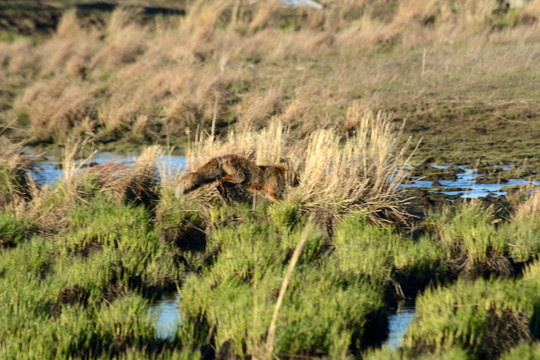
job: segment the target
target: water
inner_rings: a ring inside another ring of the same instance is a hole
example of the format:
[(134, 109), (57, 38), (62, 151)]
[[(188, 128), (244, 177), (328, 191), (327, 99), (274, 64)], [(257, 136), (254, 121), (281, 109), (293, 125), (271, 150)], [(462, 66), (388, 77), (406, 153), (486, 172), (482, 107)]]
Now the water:
[(294, 7), (306, 7), (315, 9), (319, 10), (323, 9), (323, 6), (319, 3), (315, 1), (311, 0), (280, 0), (277, 2)]
[[(475, 180), (483, 175), (474, 173), (474, 170), (466, 167), (459, 167), (463, 172), (456, 174), (457, 180), (439, 180), (440, 185), (433, 185), (433, 182), (429, 180), (419, 180), (409, 184), (402, 184), (401, 187), (406, 188), (412, 188), (416, 187), (429, 188), (447, 195), (456, 195), (461, 194), (461, 197), (466, 198), (474, 198), (485, 197), (489, 195), (497, 196), (506, 194), (506, 187), (523, 186), (531, 184), (538, 186), (540, 185), (540, 181), (528, 181), (524, 179), (507, 179), (507, 181), (503, 183), (476, 183)], [(459, 190), (444, 191), (445, 188), (458, 188)], [(444, 168), (444, 166), (433, 166), (439, 168)]]
[[(152, 323), (156, 325), (156, 338), (172, 340), (177, 332), (179, 327), (182, 326), (182, 320), (179, 308), (179, 302), (181, 298), (179, 293), (164, 295), (159, 299), (150, 305), (150, 315)], [(397, 310), (394, 314), (389, 316), (389, 335), (385, 344), (392, 349), (399, 347), (408, 327), (412, 321), (416, 317), (416, 313), (414, 307), (405, 307)]]
[(156, 327), (156, 337), (162, 339), (167, 339), (172, 340), (177, 332), (179, 327), (182, 325), (182, 320), (179, 308), (180, 295), (177, 293), (174, 294), (164, 295), (159, 299), (150, 305), (150, 316), (152, 323), (154, 323)]
[[(150, 306), (150, 314), (152, 323), (156, 325), (156, 338), (172, 340), (177, 332), (179, 327), (182, 326), (182, 320), (179, 308), (180, 295), (176, 293), (163, 296), (152, 304)], [(405, 307), (397, 310), (394, 314), (389, 316), (389, 335), (385, 345), (393, 349), (401, 346), (401, 342), (409, 325), (416, 316), (415, 307)]]
[(401, 346), (401, 342), (405, 334), (408, 327), (412, 321), (416, 317), (416, 313), (414, 307), (405, 307), (396, 311), (396, 313), (389, 316), (389, 335), (387, 340), (385, 344), (392, 349), (396, 349), (396, 348)]
[[(434, 186), (432, 181), (428, 180), (419, 180), (409, 184), (402, 184), (401, 187), (406, 188), (422, 187), (449, 195), (455, 195), (460, 194), (464, 198), (473, 198), (484, 197), (490, 195), (505, 195), (507, 187), (520, 186), (532, 184), (538, 186), (540, 185), (540, 181), (528, 181), (524, 179), (509, 179), (504, 183), (486, 183), (478, 184), (474, 181), (483, 174), (475, 174), (473, 169), (466, 167), (459, 167), (463, 172), (456, 174), (457, 180), (439, 180), (439, 185)], [(40, 170), (35, 174), (39, 184), (52, 183), (62, 176), (64, 170), (60, 168), (61, 163), (60, 159), (53, 157), (47, 157), (45, 161), (40, 162)], [(186, 160), (184, 156), (172, 155), (163, 155), (158, 161), (158, 176), (167, 178), (178, 173), (186, 164)], [(95, 155), (87, 164), (120, 163), (132, 164), (138, 157), (136, 154), (126, 155), (120, 155), (108, 152), (102, 152)], [(447, 166), (438, 166), (434, 165), (435, 168), (444, 168)], [(444, 188), (453, 189), (449, 191), (444, 191)]]
[[(35, 175), (35, 176), (39, 184), (52, 184), (63, 175), (63, 170), (61, 167), (61, 160), (57, 157), (46, 157), (46, 159), (38, 164), (40, 168)], [(160, 158), (158, 162), (158, 174), (161, 178), (169, 174), (176, 174), (186, 165), (185, 156), (165, 155)], [(138, 157), (138, 155), (122, 155), (106, 152), (98, 153), (87, 162), (87, 165), (93, 164), (116, 163), (120, 163), (133, 164)], [(86, 159), (78, 162), (77, 164), (82, 164)]]

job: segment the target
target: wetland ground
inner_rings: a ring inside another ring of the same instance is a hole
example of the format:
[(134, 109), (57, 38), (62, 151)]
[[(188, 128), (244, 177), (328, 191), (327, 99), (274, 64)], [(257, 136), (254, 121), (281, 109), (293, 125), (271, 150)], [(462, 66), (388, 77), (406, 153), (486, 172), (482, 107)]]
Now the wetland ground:
[[(85, 1), (5, 1), (0, 10), (0, 358), (191, 359), (235, 358), (490, 359), (533, 359), (540, 356), (540, 194), (538, 190), (540, 149), (540, 1), (534, 0), (519, 8), (500, 7), (497, 1), (322, 1), (323, 10), (295, 8), (263, 2), (213, 0), (180, 2), (122, 1), (97, 4)], [(225, 153), (240, 153), (261, 164), (276, 164), (283, 158), (292, 159), (301, 181), (274, 204), (239, 187), (229, 187), (225, 197), (212, 183), (178, 200), (173, 194), (180, 167), (192, 171), (209, 159)], [(158, 327), (167, 314), (157, 315), (156, 310), (173, 306), (181, 316), (181, 326)], [(398, 345), (393, 330), (400, 314), (410, 321)], [(125, 159), (110, 161), (109, 152), (131, 154)], [(408, 310), (395, 314), (404, 301)]]

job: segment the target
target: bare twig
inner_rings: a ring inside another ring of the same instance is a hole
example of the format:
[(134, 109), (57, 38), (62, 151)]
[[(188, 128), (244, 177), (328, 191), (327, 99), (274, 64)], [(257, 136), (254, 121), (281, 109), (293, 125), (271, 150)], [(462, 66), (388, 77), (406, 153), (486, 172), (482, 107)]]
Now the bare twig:
[(278, 315), (289, 283), (296, 264), (300, 256), (302, 250), (313, 227), (314, 219), (313, 221), (313, 214), (309, 219), (303, 231), (300, 239), (294, 251), (288, 266), (286, 274), (282, 282), (281, 288), (275, 306), (271, 322), (269, 327), (266, 344), (266, 350), (265, 359), (270, 359), (273, 351), (276, 327)]

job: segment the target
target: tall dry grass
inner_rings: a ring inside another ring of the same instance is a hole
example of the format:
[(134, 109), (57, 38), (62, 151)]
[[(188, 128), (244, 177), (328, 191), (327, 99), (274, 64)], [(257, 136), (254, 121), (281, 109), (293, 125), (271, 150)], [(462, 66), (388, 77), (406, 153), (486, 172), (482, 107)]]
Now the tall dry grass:
[(405, 214), (400, 208), (402, 201), (399, 196), (398, 187), (403, 177), (402, 170), (405, 162), (404, 153), (406, 147), (398, 148), (402, 130), (392, 124), (390, 116), (385, 113), (363, 113), (353, 104), (348, 111), (348, 116), (357, 119), (359, 126), (356, 133), (344, 140), (344, 145), (340, 136), (333, 130), (321, 130), (312, 134), (309, 138), (304, 161), (304, 175), (308, 180), (300, 184), (300, 200), (308, 209), (328, 211), (339, 216), (354, 209), (367, 209), (371, 220), (390, 220), (405, 221)]
[(43, 142), (62, 142), (66, 141), (72, 130), (80, 125), (88, 116), (91, 103), (91, 96), (88, 89), (82, 84), (78, 82), (71, 82), (61, 78), (53, 78), (49, 80), (39, 81), (28, 87), (20, 97), (15, 100), (14, 107), (17, 114), (21, 117), (29, 120), (29, 132), (35, 140)]
[[(201, 0), (188, 3), (186, 16), (141, 22), (137, 14), (125, 9), (117, 9), (98, 26), (88, 26), (72, 12), (65, 13), (55, 34), (36, 43), (23, 40), (0, 43), (0, 78), (8, 89), (0, 93), (3, 117), (18, 119), (19, 137), (34, 137), (36, 142), (65, 143), (70, 135), (91, 135), (97, 143), (124, 142), (139, 144), (173, 141), (176, 146), (184, 147), (185, 134), (205, 130), (222, 136), (228, 132), (262, 129), (279, 120), (303, 137), (322, 127), (337, 129), (339, 135), (354, 131), (356, 124), (346, 117), (352, 101), (359, 101), (366, 110), (392, 109), (400, 117), (415, 112), (466, 108), (477, 102), (495, 103), (495, 107), (534, 105), (532, 97), (538, 51), (539, 0), (531, 1), (523, 8), (504, 15), (493, 15), (493, 2), (461, 0), (451, 2), (391, 1), (326, 2), (324, 10), (297, 9), (262, 1), (252, 4), (246, 0)], [(515, 77), (527, 84), (506, 86)]]
[(0, 209), (16, 206), (32, 199), (36, 186), (33, 175), (38, 169), (38, 160), (39, 156), (25, 151), (23, 143), (13, 143), (0, 135)]
[(531, 189), (532, 193), (525, 202), (517, 206), (513, 215), (513, 219), (517, 222), (526, 220), (525, 221), (529, 218), (534, 219), (532, 218), (538, 217), (538, 214), (540, 214), (540, 191), (537, 189)]
[[(401, 197), (398, 187), (403, 178), (403, 170), (406, 160), (404, 156), (406, 148), (399, 145), (402, 128), (396, 126), (391, 120), (391, 116), (386, 113), (363, 112), (361, 107), (354, 103), (348, 110), (347, 119), (358, 124), (357, 132), (346, 138), (339, 136), (335, 130), (320, 129), (312, 133), (307, 139), (301, 140), (294, 138), (288, 129), (278, 122), (274, 122), (269, 126), (259, 131), (244, 131), (237, 134), (232, 133), (223, 140), (217, 139), (202, 131), (198, 133), (186, 154), (188, 172), (196, 169), (212, 158), (221, 155), (232, 153), (251, 158), (258, 164), (278, 164), (281, 158), (290, 158), (300, 177), (300, 184), (298, 188), (290, 190), (285, 198), (299, 203), (305, 211), (335, 218), (339, 218), (344, 214), (353, 210), (362, 209), (373, 222), (395, 221), (404, 223), (408, 219), (403, 207), (406, 200)], [(191, 193), (190, 197), (208, 200), (217, 196), (217, 190), (210, 185)]]
[(161, 148), (157, 146), (152, 146), (144, 149), (138, 158), (136, 158), (133, 164), (113, 163), (98, 165), (88, 170), (88, 172), (96, 176), (101, 190), (112, 194), (113, 198), (125, 203), (132, 203), (140, 205), (144, 205), (151, 209), (153, 209), (159, 196), (160, 188), (160, 183), (157, 175), (158, 163), (163, 155)]

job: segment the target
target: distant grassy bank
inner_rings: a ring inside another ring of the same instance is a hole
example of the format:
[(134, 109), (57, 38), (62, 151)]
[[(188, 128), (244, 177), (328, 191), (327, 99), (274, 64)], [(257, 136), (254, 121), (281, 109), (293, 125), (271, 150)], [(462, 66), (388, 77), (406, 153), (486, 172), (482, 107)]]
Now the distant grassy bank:
[(353, 134), (358, 124), (347, 114), (351, 107), (365, 111), (392, 111), (395, 123), (404, 123), (405, 137), (421, 143), (414, 156), (418, 162), (432, 157), (437, 163), (524, 163), (536, 168), (539, 160), (540, 96), (540, 2), (533, 0), (522, 8), (500, 9), (495, 1), (476, 2), (463, 0), (446, 3), (412, 1), (363, 1), (339, 3), (327, 2), (321, 11), (273, 5), (262, 1), (252, 5), (240, 0), (188, 2), (181, 4), (185, 15), (146, 16), (135, 8), (116, 7), (112, 12), (91, 13), (67, 11), (58, 14), (56, 31), (48, 34), (22, 36), (10, 28), (2, 32), (0, 46), (0, 113), (1, 135), (36, 146), (59, 146), (72, 137), (87, 137), (103, 149), (118, 150), (154, 143), (174, 145), (183, 150), (199, 133), (210, 133), (214, 122), (216, 135), (249, 128), (260, 129), (273, 120), (284, 122), (300, 139), (318, 128), (332, 128), (343, 134)]

